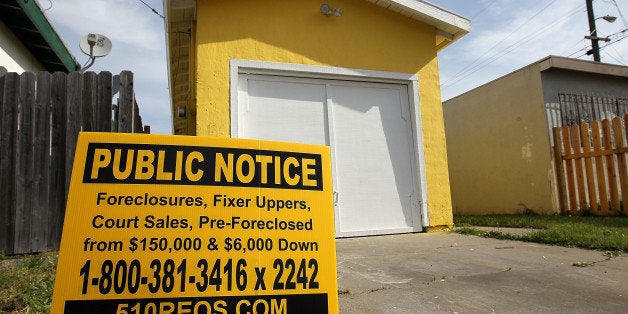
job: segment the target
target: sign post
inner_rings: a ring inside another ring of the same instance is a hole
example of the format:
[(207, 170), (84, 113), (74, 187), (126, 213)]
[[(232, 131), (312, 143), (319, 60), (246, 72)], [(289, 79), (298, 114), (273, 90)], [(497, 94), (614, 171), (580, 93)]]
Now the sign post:
[(328, 147), (263, 141), (215, 138), (101, 133), (81, 133), (78, 140), (65, 218), (52, 306), (53, 313), (114, 313), (119, 314), (154, 313), (338, 313), (336, 266), (330, 160)]

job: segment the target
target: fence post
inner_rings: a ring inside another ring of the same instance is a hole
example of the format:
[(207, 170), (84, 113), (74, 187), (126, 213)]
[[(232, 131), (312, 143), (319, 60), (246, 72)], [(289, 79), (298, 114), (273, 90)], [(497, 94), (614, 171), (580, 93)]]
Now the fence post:
[(134, 129), (133, 125), (134, 105), (133, 77), (133, 73), (129, 71), (122, 71), (120, 75), (120, 93), (118, 101), (118, 133), (133, 133)]

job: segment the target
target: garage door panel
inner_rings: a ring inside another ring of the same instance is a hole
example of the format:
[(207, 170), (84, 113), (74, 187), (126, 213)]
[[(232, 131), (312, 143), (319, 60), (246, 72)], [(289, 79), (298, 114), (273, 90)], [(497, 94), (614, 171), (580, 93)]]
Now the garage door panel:
[(409, 143), (410, 128), (402, 118), (402, 103), (403, 90), (396, 86), (389, 88), (366, 86), (332, 86), (327, 90), (332, 101), (332, 144), (335, 149), (334, 158), (337, 168), (342, 170), (337, 173), (339, 219), (339, 231), (348, 233), (372, 230), (378, 230), (382, 232), (386, 230), (413, 229), (412, 213), (412, 199), (415, 195), (413, 181), (412, 162)]
[[(313, 144), (328, 145), (328, 139), (326, 118), (327, 112), (325, 92), (325, 85), (310, 84), (293, 82), (262, 80), (247, 78), (246, 84), (248, 95), (246, 102), (239, 110), (239, 137)], [(296, 130), (290, 133), (285, 130)]]
[(420, 230), (420, 221), (416, 221), (418, 206), (413, 207), (418, 197), (418, 189), (415, 183), (417, 175), (414, 164), (414, 150), (407, 85), (313, 79), (242, 74), (240, 78), (236, 127), (239, 137), (327, 145), (331, 146), (336, 213), (336, 235), (341, 236), (351, 236), (405, 232)]

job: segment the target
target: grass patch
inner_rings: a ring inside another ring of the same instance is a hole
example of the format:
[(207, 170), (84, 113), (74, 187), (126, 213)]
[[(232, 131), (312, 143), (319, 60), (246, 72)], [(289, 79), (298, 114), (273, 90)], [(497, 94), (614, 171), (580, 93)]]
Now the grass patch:
[[(486, 215), (478, 216), (456, 215), (453, 222), (458, 228), (455, 232), (493, 238), (524, 241), (590, 249), (619, 252), (619, 254), (628, 252), (628, 217), (563, 216), (519, 215)], [(473, 226), (531, 228), (542, 229), (522, 236), (507, 234), (499, 232), (483, 232), (472, 227)]]
[(46, 253), (36, 255), (12, 259), (4, 258), (0, 264), (0, 313), (49, 313), (52, 297), (56, 269), (57, 255), (50, 253)]
[[(628, 217), (603, 217), (581, 216), (572, 217), (560, 216), (518, 215), (495, 215), (471, 216), (455, 215), (454, 220), (458, 233), (508, 240), (517, 240), (607, 251), (604, 254), (610, 259), (628, 252)], [(46, 253), (42, 254), (15, 258), (0, 254), (0, 313), (49, 313), (51, 303), (57, 259), (56, 253)], [(541, 229), (524, 236), (520, 236), (498, 232), (484, 232), (472, 227), (474, 226), (530, 228)], [(572, 265), (576, 267), (590, 267), (593, 263), (577, 262)], [(352, 291), (346, 290), (338, 290), (338, 295), (350, 295)], [(443, 275), (440, 280), (447, 279)], [(434, 276), (433, 281), (438, 280)]]

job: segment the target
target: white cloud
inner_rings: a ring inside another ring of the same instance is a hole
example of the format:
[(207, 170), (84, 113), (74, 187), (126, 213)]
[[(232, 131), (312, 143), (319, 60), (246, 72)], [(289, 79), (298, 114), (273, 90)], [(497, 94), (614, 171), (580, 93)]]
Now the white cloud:
[[(591, 59), (587, 56), (582, 56), (590, 43), (582, 38), (589, 32), (583, 0), (429, 0), (437, 5), (468, 17), (473, 17), (471, 33), (442, 51), (439, 56), (442, 83), (451, 83), (443, 87), (443, 99), (447, 99), (534, 62), (550, 54)], [(91, 32), (103, 34), (113, 41), (113, 50), (109, 56), (98, 59), (92, 70), (97, 72), (106, 70), (116, 74), (123, 70), (132, 70), (135, 75), (136, 96), (146, 123), (151, 125), (154, 133), (170, 133), (170, 118), (165, 40), (163, 20), (138, 0), (54, 0), (51, 10), (45, 11), (63, 39), (79, 61), (83, 64), (88, 59), (77, 47), (81, 37)], [(620, 31), (626, 28), (612, 0), (594, 0), (596, 16), (613, 15), (619, 17), (615, 23), (610, 24), (602, 20), (597, 21), (599, 36), (606, 36)], [(602, 58), (604, 62), (624, 64), (628, 61), (628, 38), (602, 49)], [(143, 0), (158, 11), (162, 12), (162, 0)], [(615, 0), (623, 9), (627, 0)], [(563, 18), (580, 6), (579, 11), (568, 18)], [(42, 0), (41, 8), (47, 8), (49, 4)], [(466, 67), (468, 71), (462, 74), (458, 73)]]

